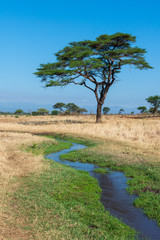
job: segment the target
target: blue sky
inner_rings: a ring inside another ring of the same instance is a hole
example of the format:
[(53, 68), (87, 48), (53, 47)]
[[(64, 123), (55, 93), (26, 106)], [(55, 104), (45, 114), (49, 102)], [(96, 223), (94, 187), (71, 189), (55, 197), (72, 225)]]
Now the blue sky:
[(123, 32), (132, 34), (137, 37), (136, 46), (147, 49), (146, 59), (154, 69), (152, 70), (138, 70), (133, 67), (129, 67), (122, 70), (118, 77), (118, 81), (110, 90), (104, 105), (110, 107), (117, 106), (121, 108), (135, 108), (141, 105), (149, 106), (145, 100), (148, 96), (156, 95), (160, 95), (160, 65), (159, 61), (160, 47), (159, 41), (160, 37), (160, 19), (159, 15), (160, 9), (160, 5), (159, 1), (126, 1), (88, 0), (75, 1), (71, 0), (65, 1), (43, 1), (39, 0), (17, 1), (18, 0), (1, 2), (0, 13), (1, 44), (0, 45), (0, 64), (1, 68), (0, 75), (1, 88), (0, 101), (0, 111), (3, 106), (12, 106), (16, 109), (20, 107), (26, 111), (39, 106), (51, 106), (57, 102), (73, 102), (82, 107), (90, 108), (94, 111), (96, 103), (93, 93), (83, 87), (77, 86), (68, 86), (64, 88), (50, 88), (44, 89), (38, 78), (33, 74), (40, 63), (55, 62), (54, 53), (66, 46), (69, 42), (87, 39), (93, 40), (98, 36), (102, 34), (113, 34), (117, 32)]

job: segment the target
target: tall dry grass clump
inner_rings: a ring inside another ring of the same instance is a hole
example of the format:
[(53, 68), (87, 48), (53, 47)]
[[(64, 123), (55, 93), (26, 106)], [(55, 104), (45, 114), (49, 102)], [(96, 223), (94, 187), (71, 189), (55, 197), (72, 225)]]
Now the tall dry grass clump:
[[(1, 178), (5, 178), (6, 179), (16, 175), (18, 175), (26, 173), (33, 171), (39, 166), (40, 169), (41, 167), (41, 157), (36, 157), (31, 154), (24, 151), (20, 150), (20, 146), (22, 145), (26, 145), (34, 143), (36, 143), (44, 141), (44, 137), (33, 136), (32, 134), (26, 133), (21, 133), (5, 132), (1, 132), (0, 135), (0, 170)], [(37, 166), (37, 162), (39, 163)]]

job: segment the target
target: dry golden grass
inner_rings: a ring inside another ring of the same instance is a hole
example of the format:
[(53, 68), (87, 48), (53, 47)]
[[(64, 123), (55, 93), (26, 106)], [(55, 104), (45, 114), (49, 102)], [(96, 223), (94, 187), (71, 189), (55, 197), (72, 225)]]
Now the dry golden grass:
[(27, 174), (32, 171), (37, 171), (37, 168), (41, 169), (41, 164), (42, 156), (34, 156), (31, 154), (20, 150), (20, 146), (22, 145), (26, 145), (34, 143), (36, 143), (44, 141), (44, 138), (42, 137), (35, 136), (31, 134), (27, 133), (21, 133), (5, 132), (1, 132), (0, 135), (0, 160), (1, 158), (0, 165), (0, 173), (2, 180), (4, 177), (6, 181), (8, 177), (9, 179), (13, 176), (24, 174)]
[(92, 138), (112, 139), (125, 142), (136, 143), (143, 145), (146, 145), (158, 148), (160, 147), (160, 118), (141, 118), (143, 119), (136, 118), (132, 118), (121, 116), (114, 116), (110, 115), (106, 116), (103, 116), (103, 124), (95, 124), (95, 116), (86, 115), (88, 116), (46, 116), (30, 117), (22, 116), (18, 118), (12, 117), (3, 117), (5, 116), (0, 117), (0, 131), (9, 131), (39, 133), (51, 133), (53, 132), (74, 134)]

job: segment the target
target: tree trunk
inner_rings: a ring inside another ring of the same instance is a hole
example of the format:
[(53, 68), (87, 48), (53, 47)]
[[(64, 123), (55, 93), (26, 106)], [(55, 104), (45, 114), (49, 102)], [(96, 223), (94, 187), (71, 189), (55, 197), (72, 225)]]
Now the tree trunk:
[(96, 123), (101, 123), (101, 115), (102, 105), (103, 104), (99, 103), (97, 105), (97, 110), (96, 119)]

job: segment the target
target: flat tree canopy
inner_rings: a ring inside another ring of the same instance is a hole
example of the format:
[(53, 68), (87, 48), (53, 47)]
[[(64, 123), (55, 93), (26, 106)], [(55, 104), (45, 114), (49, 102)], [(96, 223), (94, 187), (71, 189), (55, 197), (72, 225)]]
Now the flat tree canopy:
[(140, 106), (136, 109), (140, 110), (140, 113), (143, 113), (147, 111), (147, 108), (144, 106)]
[(48, 110), (44, 108), (41, 108), (37, 110), (37, 113), (40, 115), (46, 115), (50, 112)]
[(104, 107), (103, 110), (103, 114), (107, 114), (110, 110), (110, 108), (108, 107)]
[(57, 103), (54, 105), (53, 106), (54, 109), (60, 109), (60, 111), (64, 112), (64, 109), (62, 109), (66, 107), (66, 104), (65, 104), (61, 102), (60, 102), (58, 103)]
[(53, 106), (54, 109), (58, 109), (62, 112), (66, 114), (66, 113), (70, 114), (68, 113), (75, 113), (73, 112), (78, 113), (83, 113), (88, 111), (84, 108), (79, 108), (76, 104), (72, 103), (64, 104), (66, 103), (59, 102), (61, 103), (57, 103), (54, 105)]
[(155, 96), (151, 96), (147, 98), (146, 97), (147, 102), (151, 104), (151, 106), (153, 106), (150, 110), (152, 111), (149, 111), (153, 113), (157, 113), (157, 112), (160, 107), (160, 96), (156, 95)]
[(115, 33), (117, 34), (109, 35), (105, 34), (97, 37), (95, 41), (87, 40), (76, 42), (72, 42), (67, 46), (63, 49), (56, 53), (57, 61), (53, 63), (41, 64), (38, 70), (35, 74), (44, 82), (46, 87), (59, 86), (65, 86), (72, 83), (85, 87), (94, 93), (97, 101), (97, 111), (96, 122), (101, 122), (101, 114), (102, 106), (106, 97), (107, 93), (109, 89), (116, 80), (117, 73), (119, 73), (123, 65), (133, 65), (139, 69), (144, 69), (153, 68), (145, 61), (144, 56), (147, 50), (136, 47), (131, 47), (131, 44), (135, 42), (136, 37), (129, 34), (123, 33)]
[(14, 114), (21, 115), (24, 113), (22, 109), (17, 109)]

